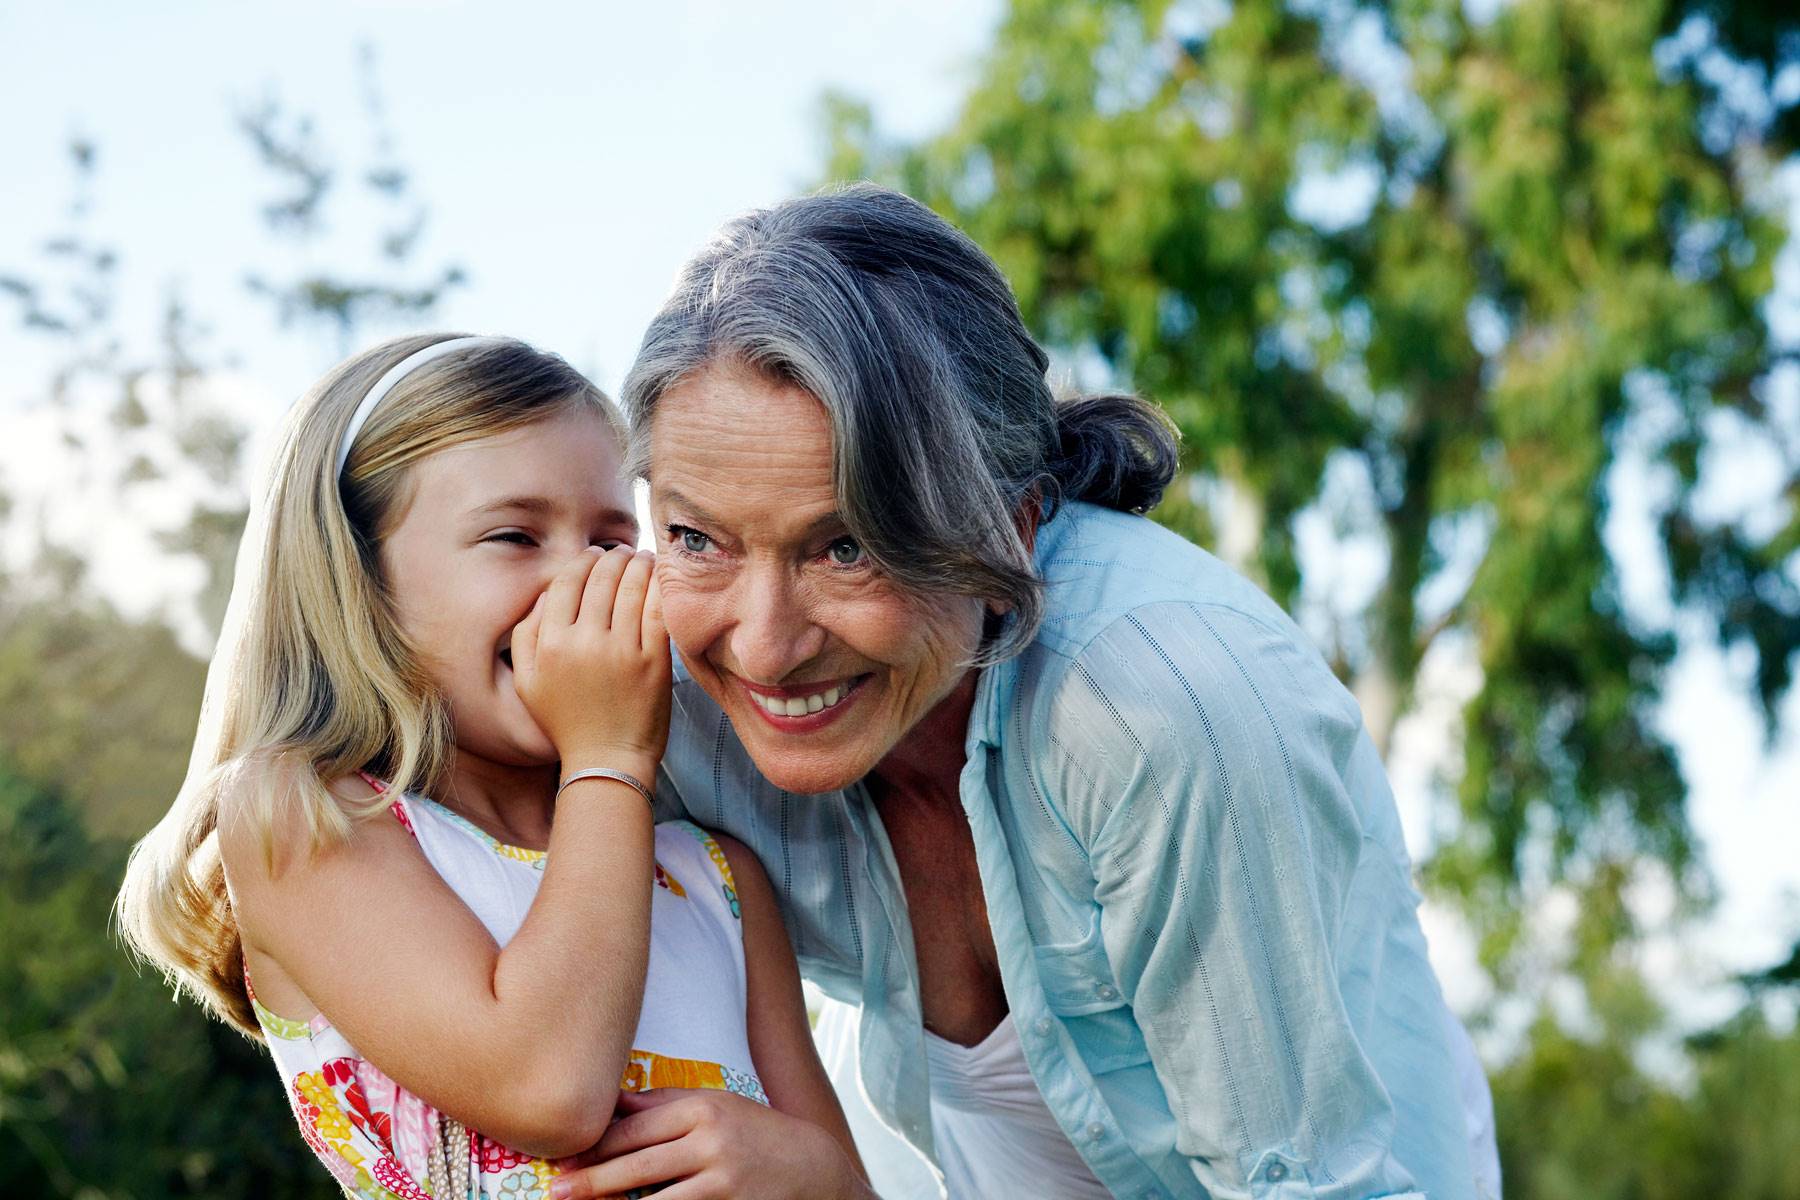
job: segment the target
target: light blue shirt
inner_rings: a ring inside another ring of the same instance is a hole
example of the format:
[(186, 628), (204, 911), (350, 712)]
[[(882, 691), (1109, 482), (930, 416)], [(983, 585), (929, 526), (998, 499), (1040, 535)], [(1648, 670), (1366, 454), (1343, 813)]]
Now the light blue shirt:
[[(1428, 961), (1395, 803), (1355, 703), (1294, 625), (1267, 596), (1205, 552), (1146, 519), (1072, 503), (1039, 531), (1036, 559), (1046, 585), (1046, 620), (1027, 651), (981, 673), (960, 781), (1010, 1011), (1044, 1101), (1095, 1174), (1115, 1196), (1346, 1200), (1394, 1196), (1470, 1200), (1475, 1187), (1440, 990)], [(759, 776), (719, 708), (679, 669), (660, 805), (741, 839), (759, 856), (778, 894), (803, 973), (836, 998), (863, 1005), (859, 1044), (863, 1087), (877, 1114), (930, 1156), (930, 1097), (911, 924), (890, 845), (862, 786), (820, 796), (787, 794)]]

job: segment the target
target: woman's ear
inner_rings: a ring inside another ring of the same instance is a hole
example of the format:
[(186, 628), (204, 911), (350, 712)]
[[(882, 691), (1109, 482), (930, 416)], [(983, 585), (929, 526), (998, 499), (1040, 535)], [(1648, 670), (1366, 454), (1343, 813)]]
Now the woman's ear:
[(1032, 488), (1021, 501), (1014, 514), (1014, 522), (1015, 528), (1028, 555), (1035, 551), (1035, 539), (1043, 512), (1043, 499), (1038, 488)]
[[(1042, 517), (1043, 504), (1041, 494), (1034, 487), (1021, 501), (1013, 516), (1015, 529), (1028, 556), (1035, 552), (1035, 540)], [(983, 640), (987, 640), (997, 635), (1000, 623), (1013, 607), (1005, 602), (990, 600), (986, 603), (987, 617)]]

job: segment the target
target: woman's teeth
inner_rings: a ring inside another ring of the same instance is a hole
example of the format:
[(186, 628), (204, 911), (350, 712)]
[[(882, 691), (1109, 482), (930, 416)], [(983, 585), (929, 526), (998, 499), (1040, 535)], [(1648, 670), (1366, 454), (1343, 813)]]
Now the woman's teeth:
[(806, 696), (774, 697), (751, 691), (752, 699), (772, 715), (791, 717), (796, 717), (819, 712), (838, 704), (849, 691), (847, 685), (835, 685), (826, 690)]

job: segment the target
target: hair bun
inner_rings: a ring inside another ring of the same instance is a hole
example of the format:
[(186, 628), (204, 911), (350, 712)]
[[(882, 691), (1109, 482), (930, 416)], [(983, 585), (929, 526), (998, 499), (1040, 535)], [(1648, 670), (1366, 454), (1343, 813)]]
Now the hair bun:
[(1122, 511), (1144, 513), (1156, 505), (1179, 468), (1178, 432), (1165, 413), (1151, 402), (1125, 392), (1075, 396), (1058, 402), (1055, 413), (1059, 449), (1047, 469), (1056, 482), (1059, 500), (1083, 501)]

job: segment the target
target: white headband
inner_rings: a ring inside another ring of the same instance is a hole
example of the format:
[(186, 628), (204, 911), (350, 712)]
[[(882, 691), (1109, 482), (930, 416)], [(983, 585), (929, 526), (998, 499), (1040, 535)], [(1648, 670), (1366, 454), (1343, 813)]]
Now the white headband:
[(406, 357), (387, 371), (373, 386), (360, 402), (343, 434), (337, 455), (336, 474), (341, 476), (357, 436), (381, 400), (406, 376), (416, 369), (446, 354), (472, 345), (503, 340), (483, 335), (448, 339), (432, 344)]

